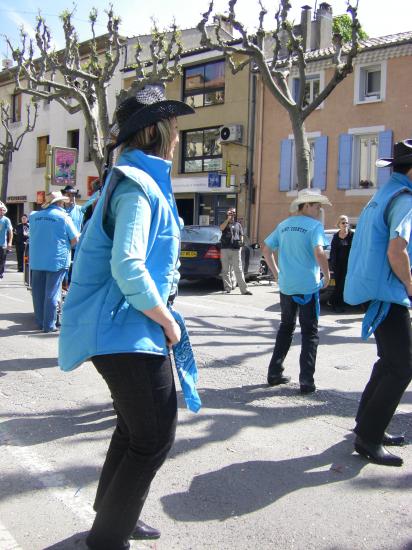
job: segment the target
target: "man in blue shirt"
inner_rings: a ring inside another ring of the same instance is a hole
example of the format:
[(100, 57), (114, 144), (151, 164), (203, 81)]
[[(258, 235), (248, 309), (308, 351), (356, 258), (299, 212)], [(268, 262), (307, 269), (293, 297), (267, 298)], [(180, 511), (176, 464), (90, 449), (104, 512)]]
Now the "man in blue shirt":
[(4, 215), (7, 213), (7, 208), (4, 203), (0, 201), (0, 279), (3, 279), (7, 254), (11, 247), (12, 246), (13, 230), (11, 222), (9, 218)]
[(68, 185), (62, 189), (62, 194), (69, 199), (68, 200), (65, 205), (65, 209), (71, 218), (79, 234), (81, 231), (85, 208), (76, 204), (76, 198), (78, 195), (78, 191), (72, 185)]
[(412, 289), (411, 264), (412, 252), (412, 139), (394, 144), (394, 157), (377, 160), (377, 167), (393, 166), (393, 172), (387, 183), (378, 190), (363, 210), (358, 223), (350, 254), (344, 293), (345, 301), (351, 304), (366, 304), (367, 308), (362, 329), (362, 336), (365, 340), (373, 331), (377, 347), (378, 360), (374, 365), (370, 379), (363, 392), (356, 417), (356, 437), (354, 447), (359, 454), (376, 463), (391, 466), (401, 466), (403, 462), (401, 457), (389, 452), (384, 446), (401, 446), (404, 442), (404, 435), (391, 435), (386, 430), (404, 393), (412, 378), (412, 334), (409, 310), (411, 305)]
[[(291, 205), (290, 211), (298, 214), (283, 220), (264, 241), (263, 253), (269, 268), (278, 279), (280, 294), (281, 320), (272, 357), (269, 365), (267, 380), (270, 386), (288, 383), (291, 378), (283, 375), (284, 368), (283, 364), (292, 342), (298, 310), (302, 337), (302, 345), (300, 357), (300, 393), (307, 394), (315, 391), (314, 375), (318, 340), (319, 289), (328, 285), (330, 276), (327, 258), (323, 249), (327, 242), (322, 224), (318, 221), (321, 205), (330, 205), (329, 200), (316, 189), (303, 189)], [(278, 249), (278, 267), (273, 254)], [(320, 269), (324, 275), (321, 281)]]
[(30, 260), (32, 295), (34, 311), (37, 323), (44, 332), (52, 332), (56, 331), (57, 306), (60, 299), (62, 280), (70, 265), (70, 249), (77, 244), (79, 233), (70, 217), (64, 210), (64, 204), (70, 200), (59, 192), (51, 192), (46, 198), (41, 211), (33, 212), (30, 216)]

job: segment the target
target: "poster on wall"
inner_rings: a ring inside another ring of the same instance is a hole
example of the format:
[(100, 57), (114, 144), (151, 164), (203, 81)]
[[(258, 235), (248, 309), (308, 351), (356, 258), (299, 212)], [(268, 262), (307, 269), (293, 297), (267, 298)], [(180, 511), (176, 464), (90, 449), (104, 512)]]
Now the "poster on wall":
[(77, 155), (78, 151), (74, 148), (60, 147), (52, 147), (52, 177), (51, 182), (53, 185), (64, 186), (69, 185), (76, 186)]
[(96, 191), (99, 184), (99, 180), (98, 176), (87, 176), (87, 194), (89, 197), (93, 195)]

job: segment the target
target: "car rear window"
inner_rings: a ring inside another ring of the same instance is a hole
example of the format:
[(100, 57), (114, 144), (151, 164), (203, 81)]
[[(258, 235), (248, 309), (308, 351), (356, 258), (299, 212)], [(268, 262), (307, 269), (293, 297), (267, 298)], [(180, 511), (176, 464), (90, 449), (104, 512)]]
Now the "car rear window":
[(181, 234), (181, 240), (184, 242), (209, 243), (218, 243), (220, 240), (221, 232), (218, 227), (203, 226), (199, 227), (191, 227), (189, 226), (182, 229)]

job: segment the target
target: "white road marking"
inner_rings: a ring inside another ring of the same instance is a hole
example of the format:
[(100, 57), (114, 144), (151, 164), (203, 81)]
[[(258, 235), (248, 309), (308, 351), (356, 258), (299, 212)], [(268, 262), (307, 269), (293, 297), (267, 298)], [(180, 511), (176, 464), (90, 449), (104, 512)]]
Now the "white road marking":
[(4, 525), (0, 522), (0, 548), (3, 550), (23, 550), (9, 532)]
[[(34, 477), (46, 488), (57, 501), (61, 502), (89, 528), (95, 516), (91, 503), (85, 500), (77, 489), (70, 485), (70, 482), (63, 474), (53, 471), (54, 466), (50, 464), (37, 453), (27, 447), (24, 447), (21, 442), (17, 441), (9, 432), (0, 427), (0, 443), (15, 459), (18, 465)], [(0, 544), (1, 550), (6, 549)]]

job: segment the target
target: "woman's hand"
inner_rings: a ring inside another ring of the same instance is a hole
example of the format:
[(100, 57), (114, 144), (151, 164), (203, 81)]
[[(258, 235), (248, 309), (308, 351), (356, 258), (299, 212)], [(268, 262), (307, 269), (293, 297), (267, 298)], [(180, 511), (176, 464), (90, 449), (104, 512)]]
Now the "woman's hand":
[(170, 322), (163, 326), (168, 346), (170, 347), (176, 344), (180, 341), (181, 335), (180, 327), (174, 319), (173, 318)]

